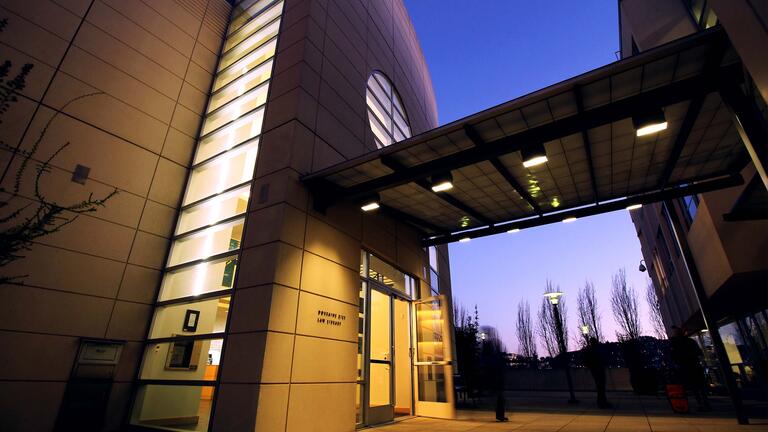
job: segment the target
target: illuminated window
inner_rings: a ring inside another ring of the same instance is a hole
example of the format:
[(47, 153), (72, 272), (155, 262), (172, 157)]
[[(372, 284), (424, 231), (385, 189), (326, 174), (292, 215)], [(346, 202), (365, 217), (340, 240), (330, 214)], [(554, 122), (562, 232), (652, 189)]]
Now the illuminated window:
[(692, 196), (687, 196), (680, 199), (680, 203), (682, 208), (682, 212), (685, 219), (688, 227), (690, 227), (694, 220), (696, 216), (699, 203), (698, 195), (690, 195)]
[(403, 105), (397, 92), (387, 77), (375, 70), (368, 79), (366, 93), (366, 100), (368, 108), (368, 118), (377, 148), (382, 148), (399, 141), (411, 137), (411, 131)]
[(145, 348), (130, 422), (144, 427), (171, 430), (208, 430), (213, 396), (216, 390), (221, 353), (225, 342), (230, 300), (234, 288), (245, 219), (262, 128), (283, 2), (270, 0), (242, 0), (234, 9), (221, 54), (192, 165), (154, 312), (150, 333)]

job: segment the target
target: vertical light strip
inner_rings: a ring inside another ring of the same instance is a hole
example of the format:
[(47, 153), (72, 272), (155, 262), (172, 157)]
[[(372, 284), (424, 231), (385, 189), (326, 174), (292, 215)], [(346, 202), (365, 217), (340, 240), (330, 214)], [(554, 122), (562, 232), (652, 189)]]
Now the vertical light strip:
[[(192, 418), (208, 409), (208, 415), (199, 415), (199, 419), (210, 419), (210, 402), (213, 397), (220, 356), (237, 266), (245, 216), (248, 207), (250, 184), (253, 178), (282, 10), (284, 1), (242, 0), (233, 11), (202, 125), (165, 269), (139, 376), (140, 384), (134, 402), (130, 423), (147, 427), (172, 428), (179, 418)], [(208, 424), (197, 424), (197, 429), (207, 430)], [(170, 403), (171, 399), (184, 403)]]

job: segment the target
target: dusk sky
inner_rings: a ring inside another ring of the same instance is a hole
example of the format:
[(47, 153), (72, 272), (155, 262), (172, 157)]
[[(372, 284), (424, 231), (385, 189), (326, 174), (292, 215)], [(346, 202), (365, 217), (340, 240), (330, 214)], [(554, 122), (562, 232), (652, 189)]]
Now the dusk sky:
[[(405, 0), (429, 66), (437, 99), (440, 124), (444, 124), (615, 61), (618, 48), (617, 2), (613, 0), (562, 0), (534, 1), (512, 0)], [(452, 286), (455, 300), (469, 309), (478, 306), (481, 324), (497, 327), (509, 351), (518, 351), (515, 324), (517, 303), (524, 298), (530, 303), (534, 320), (548, 279), (559, 285), (568, 305), (568, 325), (573, 336), (577, 333), (576, 294), (589, 278), (596, 286), (605, 336), (614, 341), (616, 327), (610, 307), (610, 284), (612, 275), (620, 268), (626, 268), (628, 279), (638, 293), (644, 334), (651, 334), (644, 294), (647, 276), (637, 270), (641, 257), (639, 241), (627, 211), (620, 211), (579, 220), (571, 224), (554, 224), (522, 231), (514, 234), (501, 234), (450, 246)]]

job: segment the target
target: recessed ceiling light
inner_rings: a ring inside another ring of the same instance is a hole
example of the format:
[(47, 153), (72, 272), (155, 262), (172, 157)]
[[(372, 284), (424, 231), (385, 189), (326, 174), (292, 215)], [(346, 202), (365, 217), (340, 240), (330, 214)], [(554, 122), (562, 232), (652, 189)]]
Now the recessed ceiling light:
[(642, 204), (633, 204), (626, 207), (626, 209), (630, 211), (633, 210), (640, 209), (642, 206)]
[(564, 219), (561, 221), (564, 223), (571, 223), (576, 221), (578, 219), (575, 217), (568, 217)]
[(544, 146), (541, 144), (537, 144), (533, 145), (527, 146), (521, 150), (521, 157), (523, 161), (523, 166), (527, 168), (542, 164), (548, 161), (548, 160)]
[(516, 233), (520, 231), (520, 229), (518, 228), (514, 228), (507, 231), (509, 233)]
[(464, 237), (460, 239), (459, 242), (465, 243), (470, 241), (472, 239), (469, 237)]

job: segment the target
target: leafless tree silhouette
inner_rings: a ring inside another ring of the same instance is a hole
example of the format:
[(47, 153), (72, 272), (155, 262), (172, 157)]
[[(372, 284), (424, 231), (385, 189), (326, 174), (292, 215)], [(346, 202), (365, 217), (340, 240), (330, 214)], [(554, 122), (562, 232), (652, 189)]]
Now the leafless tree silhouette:
[(617, 332), (617, 338), (620, 340), (633, 340), (639, 338), (641, 331), (637, 294), (633, 288), (627, 284), (626, 273), (624, 269), (619, 269), (612, 280), (611, 303), (613, 314), (622, 332)]
[[(588, 324), (590, 332), (588, 336), (596, 337), (598, 341), (604, 341), (600, 321), (601, 317), (595, 292), (594, 284), (590, 281), (586, 281), (584, 287), (579, 291), (577, 299), (577, 304), (579, 320), (579, 326)], [(585, 342), (587, 337), (583, 338)]]
[(646, 300), (648, 304), (651, 324), (655, 336), (660, 339), (666, 339), (667, 336), (665, 327), (662, 316), (660, 299), (658, 295), (651, 279), (648, 279), (646, 286)]
[(517, 312), (517, 320), (516, 327), (519, 346), (519, 354), (529, 359), (534, 360), (538, 360), (538, 353), (534, 336), (534, 331), (532, 327), (530, 307), (527, 301), (522, 300), (518, 303)]

